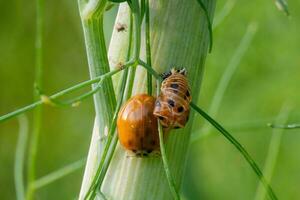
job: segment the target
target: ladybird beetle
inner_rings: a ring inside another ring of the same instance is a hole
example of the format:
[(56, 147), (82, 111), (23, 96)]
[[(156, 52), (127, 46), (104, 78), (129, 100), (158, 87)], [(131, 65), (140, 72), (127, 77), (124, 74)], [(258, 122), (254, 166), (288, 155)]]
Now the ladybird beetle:
[(191, 101), (191, 96), (185, 69), (174, 69), (174, 67), (171, 71), (162, 75), (164, 79), (161, 86), (161, 92), (156, 101), (154, 110), (154, 114), (159, 120), (165, 130), (181, 128), (183, 128), (188, 120), (190, 110), (189, 105)]
[(123, 147), (133, 153), (137, 156), (147, 156), (150, 154), (159, 154), (159, 144), (158, 123), (157, 118), (153, 114), (154, 107), (155, 103), (155, 98), (146, 94), (140, 94), (135, 96), (130, 99), (123, 105), (118, 114), (117, 125), (119, 141)]

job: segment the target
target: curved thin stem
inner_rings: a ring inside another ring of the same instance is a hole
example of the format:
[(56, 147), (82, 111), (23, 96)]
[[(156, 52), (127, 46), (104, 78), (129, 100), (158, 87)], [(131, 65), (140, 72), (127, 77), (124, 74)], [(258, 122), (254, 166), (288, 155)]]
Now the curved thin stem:
[(212, 23), (210, 18), (209, 13), (205, 5), (202, 1), (203, 0), (197, 0), (197, 1), (204, 12), (205, 17), (206, 17), (208, 28), (210, 38), (209, 51), (210, 52), (212, 51), (213, 43), (213, 36)]
[(15, 155), (14, 174), (16, 193), (16, 199), (19, 200), (23, 200), (25, 196), (24, 176), (23, 174), (24, 168), (24, 159), (26, 150), (26, 146), (28, 135), (28, 120), (26, 116), (22, 115), (19, 118), (19, 134), (16, 149)]
[[(158, 121), (158, 129), (160, 145), (160, 149), (163, 163), (165, 173), (166, 173), (167, 180), (173, 197), (175, 200), (179, 200), (180, 198), (180, 196), (178, 190), (176, 189), (176, 185), (174, 180), (171, 174), (171, 171), (170, 171), (168, 162), (165, 149), (164, 142), (164, 135), (162, 127), (159, 120)], [(157, 97), (160, 93), (160, 83), (158, 79), (157, 84)]]
[(161, 76), (149, 65), (140, 59), (138, 60), (138, 64), (139, 64), (145, 68), (148, 72), (158, 80), (161, 82), (163, 80)]
[[(146, 54), (147, 64), (150, 66), (152, 66), (151, 59), (151, 54), (150, 37), (150, 19), (149, 4), (149, 0), (146, 0), (145, 5), (145, 23), (146, 47)], [(147, 83), (148, 95), (152, 95), (152, 77), (151, 73), (147, 72)]]
[(204, 118), (212, 125), (226, 138), (233, 144), (244, 157), (255, 173), (256, 173), (260, 180), (262, 184), (265, 188), (269, 195), (272, 200), (277, 200), (277, 198), (274, 192), (256, 163), (250, 155), (240, 143), (226, 130), (217, 122), (213, 119), (195, 104), (193, 102), (190, 104), (191, 108), (192, 108)]
[[(44, 0), (36, 0), (36, 22), (35, 53), (35, 77), (34, 100), (39, 100), (39, 95), (37, 89), (42, 91), (43, 68), (43, 39), (44, 17)], [(34, 196), (35, 190), (32, 186), (33, 181), (35, 180), (36, 172), (36, 162), (37, 152), (40, 134), (41, 130), (42, 116), (42, 107), (35, 110), (33, 118), (34, 118), (33, 126), (33, 130), (32, 134), (30, 138), (28, 157), (27, 179), (27, 184), (26, 199), (31, 200)]]
[[(86, 81), (80, 83), (68, 88), (54, 94), (48, 97), (52, 100), (55, 99), (56, 99), (65, 95), (73, 92), (83, 88), (90, 85), (98, 82), (102, 79), (104, 79), (108, 78), (125, 69), (131, 66), (136, 62), (134, 61), (130, 61), (126, 63), (121, 67), (102, 75)], [(19, 109), (4, 115), (0, 117), (0, 122), (2, 122), (17, 116), (21, 114), (31, 110), (43, 104), (44, 102), (43, 103), (42, 99), (31, 104)]]

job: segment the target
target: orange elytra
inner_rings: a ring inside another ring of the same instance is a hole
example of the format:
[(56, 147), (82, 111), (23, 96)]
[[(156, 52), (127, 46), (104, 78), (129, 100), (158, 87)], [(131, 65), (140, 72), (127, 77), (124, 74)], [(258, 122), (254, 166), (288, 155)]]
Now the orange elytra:
[(133, 152), (137, 156), (146, 156), (153, 153), (154, 154), (159, 152), (159, 144), (158, 123), (157, 118), (153, 114), (154, 107), (155, 103), (155, 98), (146, 94), (140, 94), (135, 96), (134, 96), (125, 103), (120, 110), (118, 114), (117, 125), (119, 140), (122, 146), (127, 150)]

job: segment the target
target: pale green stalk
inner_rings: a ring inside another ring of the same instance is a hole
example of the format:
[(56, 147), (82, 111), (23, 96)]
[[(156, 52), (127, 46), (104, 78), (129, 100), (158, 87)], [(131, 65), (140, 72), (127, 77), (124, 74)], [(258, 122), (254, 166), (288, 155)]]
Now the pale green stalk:
[[(193, 96), (194, 100), (198, 98), (199, 90), (204, 62), (208, 47), (209, 36), (207, 28), (206, 18), (200, 7), (196, 1), (190, 1), (183, 5), (177, 0), (175, 2), (165, 1), (150, 1), (150, 32), (152, 59), (152, 65), (155, 71), (150, 71), (155, 77), (160, 78), (156, 72), (161, 73), (166, 71), (175, 65), (186, 67), (189, 72), (189, 80), (191, 81)], [(160, 158), (155, 158), (144, 159), (131, 157), (127, 157), (123, 148), (117, 145), (115, 152), (110, 164), (101, 189), (102, 193), (109, 199), (172, 199), (172, 195), (169, 188), (168, 182), (165, 176), (164, 167)], [(173, 131), (177, 133), (170, 133), (166, 143), (166, 155), (169, 161), (170, 171), (174, 176), (173, 178), (178, 189), (181, 181), (184, 163), (187, 151), (193, 117), (191, 117), (189, 125), (183, 130)], [(112, 62), (117, 62), (123, 58), (120, 52), (126, 49), (123, 40), (119, 40), (121, 33), (114, 32), (108, 56)], [(134, 83), (133, 94), (144, 93), (147, 91), (147, 71), (139, 66), (136, 70), (136, 75)], [(129, 19), (129, 13), (126, 4), (122, 4), (116, 22), (120, 21), (122, 15), (122, 20)], [(97, 144), (95, 141), (98, 130), (95, 128), (90, 150), (90, 154), (98, 149)], [(83, 185), (81, 193), (85, 193), (86, 188), (93, 177), (94, 172), (85, 172), (91, 176), (83, 181)], [(206, 6), (211, 15), (214, 9), (215, 1), (210, 1)], [(145, 43), (141, 42), (141, 51), (140, 58), (146, 58)], [(143, 61), (139, 60), (139, 64), (150, 69), (149, 65)], [(98, 162), (99, 158), (94, 157), (97, 161), (90, 159), (87, 165), (94, 162)], [(145, 42), (144, 33), (145, 30), (141, 30), (142, 36), (141, 40)], [(176, 23), (171, 23), (168, 21), (176, 19)], [(167, 20), (161, 20), (164, 16), (168, 16)], [(134, 53), (135, 57), (138, 54)], [(185, 31), (178, 31), (184, 29)]]
[[(281, 144), (282, 135), (284, 131), (285, 130), (279, 129), (273, 129), (268, 151), (264, 166), (263, 172), (265, 175), (267, 181), (271, 182), (274, 171), (275, 166), (276, 166), (278, 156)], [(286, 105), (287, 104), (283, 105), (278, 116), (276, 120), (276, 123), (283, 123), (283, 124), (287, 122), (290, 110), (288, 106)], [(262, 184), (263, 183), (259, 183), (255, 194), (254, 200), (264, 200), (266, 197), (266, 192)]]
[(22, 114), (19, 118), (19, 134), (17, 143), (16, 148), (15, 156), (14, 171), (15, 186), (16, 192), (16, 199), (19, 200), (23, 200), (25, 197), (24, 175), (24, 161), (26, 149), (26, 145), (28, 136), (28, 120), (26, 116)]
[[(0, 117), (0, 122), (2, 122), (17, 116), (21, 114), (31, 110), (43, 104), (51, 103), (51, 99), (52, 100), (56, 100), (58, 98), (71, 93), (75, 91), (79, 90), (92, 84), (101, 82), (102, 84), (101, 80), (109, 78), (121, 71), (131, 66), (132, 66), (133, 63), (134, 62), (130, 61), (126, 63), (120, 68), (121, 67), (117, 68), (116, 66), (116, 69), (104, 74), (91, 79), (77, 84), (68, 88), (58, 92), (48, 97), (50, 101), (50, 102), (45, 102), (44, 100), (40, 100), (21, 108), (9, 113), (4, 115)], [(74, 99), (79, 100), (76, 96)], [(71, 99), (70, 101), (72, 103), (73, 103)], [(100, 88), (99, 86), (98, 89)]]

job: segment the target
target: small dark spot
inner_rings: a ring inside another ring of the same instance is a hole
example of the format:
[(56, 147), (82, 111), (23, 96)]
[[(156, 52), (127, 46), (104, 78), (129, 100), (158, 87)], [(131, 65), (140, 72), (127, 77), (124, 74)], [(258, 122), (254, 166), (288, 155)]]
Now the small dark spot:
[(187, 100), (187, 98), (188, 97), (184, 96), (184, 100)]
[(148, 155), (148, 153), (144, 152), (143, 151), (142, 156), (143, 156), (147, 157)]
[(186, 119), (186, 123), (189, 119), (189, 115), (187, 115)]
[(189, 97), (190, 95), (189, 91), (187, 89), (186, 94), (186, 96)]
[(183, 112), (184, 110), (185, 109), (181, 106), (177, 108), (178, 113), (179, 112)]
[(180, 69), (177, 69), (178, 74), (180, 71)]
[(175, 125), (174, 129), (178, 129), (182, 127), (176, 126)]
[(169, 128), (167, 126), (163, 125), (162, 124), (162, 128)]
[(155, 144), (156, 146), (156, 142), (157, 141), (153, 140), (149, 143), (154, 146)]
[(173, 82), (170, 86), (170, 87), (175, 89), (178, 88), (178, 84), (174, 83)]
[(116, 28), (117, 31), (120, 32), (126, 31), (127, 27), (127, 25), (125, 24), (117, 23)]
[(171, 71), (167, 71), (169, 72), (162, 73), (161, 76), (164, 80), (165, 79), (167, 78), (171, 75)]
[(175, 106), (175, 102), (173, 100), (169, 99), (168, 102), (168, 104), (172, 107), (174, 107)]
[(147, 150), (147, 153), (149, 154), (154, 150)]
[(138, 151), (134, 149), (133, 150), (132, 148), (132, 152), (135, 153)]
[(159, 116), (160, 121), (161, 120), (164, 120), (165, 118), (161, 116)]

